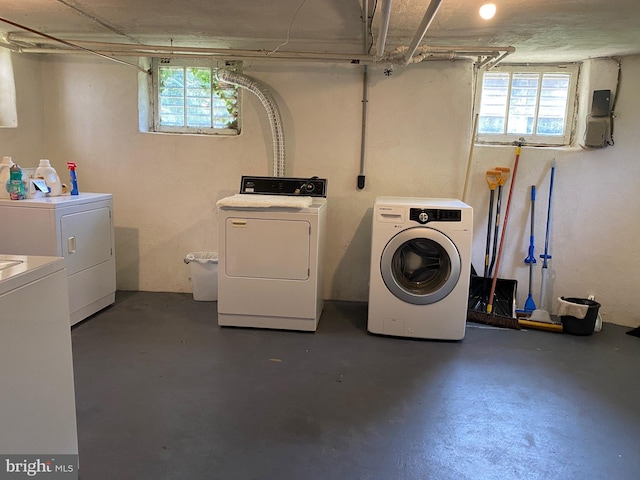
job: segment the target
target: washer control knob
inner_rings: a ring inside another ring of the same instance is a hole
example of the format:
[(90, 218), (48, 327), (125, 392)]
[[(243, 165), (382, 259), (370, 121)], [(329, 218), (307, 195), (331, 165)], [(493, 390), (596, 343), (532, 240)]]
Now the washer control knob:
[(424, 224), (425, 222), (426, 224), (429, 219), (428, 213), (423, 211), (422, 213), (421, 211), (418, 217), (419, 222)]

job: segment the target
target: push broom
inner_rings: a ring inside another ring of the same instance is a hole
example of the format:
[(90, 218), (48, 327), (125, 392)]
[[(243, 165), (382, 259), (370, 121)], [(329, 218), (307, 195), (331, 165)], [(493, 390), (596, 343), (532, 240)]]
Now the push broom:
[[(473, 272), (470, 281), (468, 309), (486, 312), (493, 268), (496, 255), (500, 222), (500, 210), (499, 205), (496, 211), (495, 233), (492, 239), (493, 215), (496, 189), (504, 186), (509, 176), (510, 169), (505, 167), (498, 167), (486, 171), (485, 178), (490, 190), (486, 244), (483, 276), (479, 277)], [(516, 281), (498, 278), (494, 298), (493, 313), (511, 316), (515, 302)], [(501, 189), (498, 195), (498, 201), (500, 201)], [(493, 255), (491, 255), (491, 247), (493, 243)]]
[(521, 150), (522, 142), (520, 141), (514, 143), (516, 147), (516, 153), (507, 203), (497, 256), (496, 258), (495, 271), (493, 275), (487, 306), (486, 313), (470, 310), (468, 312), (468, 320), (474, 322), (495, 326), (516, 329), (520, 329), (520, 326), (516, 318), (499, 315), (493, 313), (493, 308), (494, 298), (498, 277), (499, 268), (504, 244), (514, 185), (516, 178)]

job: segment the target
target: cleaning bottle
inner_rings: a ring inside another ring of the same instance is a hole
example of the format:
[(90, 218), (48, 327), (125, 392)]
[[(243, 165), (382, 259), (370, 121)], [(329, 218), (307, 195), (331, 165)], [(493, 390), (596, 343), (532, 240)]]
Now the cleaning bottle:
[(0, 164), (0, 199), (10, 199), (8, 188), (7, 188), (10, 178), (10, 169), (13, 164), (11, 156), (4, 156)]
[(79, 193), (77, 181), (77, 176), (76, 171), (77, 165), (73, 162), (67, 162), (68, 170), (69, 168), (71, 186), (71, 190), (70, 194), (73, 195), (78, 195)]
[(50, 165), (50, 161), (47, 159), (41, 159), (39, 165), (36, 169), (34, 175), (37, 178), (43, 178), (49, 190), (48, 196), (60, 196), (62, 192), (62, 185), (59, 177), (57, 173), (54, 168)]
[(19, 165), (15, 164), (10, 167), (10, 178), (7, 184), (7, 190), (9, 194), (11, 200), (22, 200), (26, 198), (25, 190), (24, 185), (22, 181), (22, 170)]

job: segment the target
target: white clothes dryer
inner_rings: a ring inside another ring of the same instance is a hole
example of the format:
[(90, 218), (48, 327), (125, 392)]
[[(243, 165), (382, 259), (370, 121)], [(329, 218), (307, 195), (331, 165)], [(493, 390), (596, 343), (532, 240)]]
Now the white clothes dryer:
[(326, 195), (326, 179), (310, 179), (279, 177), (246, 177), (242, 178), (240, 194), (218, 200), (219, 241), (218, 290), (218, 325), (308, 331), (316, 331), (324, 304), (323, 295), (327, 204)]
[(460, 340), (465, 337), (471, 261), (473, 218), (472, 207), (456, 199), (389, 197), (377, 197), (373, 208), (371, 262), (368, 313), (368, 330), (372, 333), (394, 336), (447, 340)]

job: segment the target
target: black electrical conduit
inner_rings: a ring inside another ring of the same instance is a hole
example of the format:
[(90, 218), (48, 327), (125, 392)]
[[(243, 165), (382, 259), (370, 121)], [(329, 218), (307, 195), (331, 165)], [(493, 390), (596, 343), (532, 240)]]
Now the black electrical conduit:
[[(368, 99), (368, 65), (363, 65), (363, 88), (362, 111), (362, 122), (361, 145), (360, 171), (357, 180), (357, 187), (360, 191), (365, 188), (365, 173), (364, 175), (365, 163), (366, 137), (367, 107)], [(364, 0), (363, 5), (363, 26), (364, 48), (364, 53), (368, 54), (369, 19), (368, 10), (368, 0)]]

